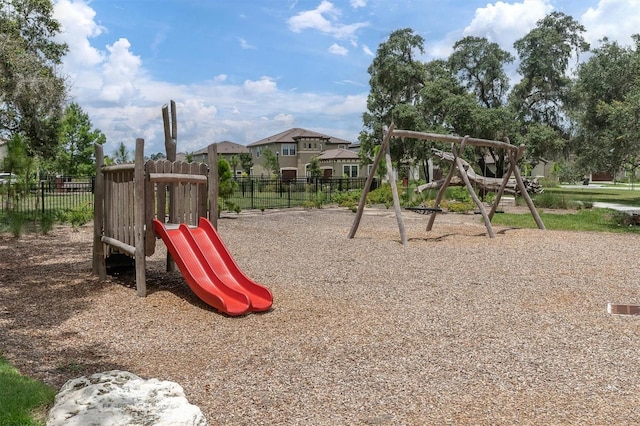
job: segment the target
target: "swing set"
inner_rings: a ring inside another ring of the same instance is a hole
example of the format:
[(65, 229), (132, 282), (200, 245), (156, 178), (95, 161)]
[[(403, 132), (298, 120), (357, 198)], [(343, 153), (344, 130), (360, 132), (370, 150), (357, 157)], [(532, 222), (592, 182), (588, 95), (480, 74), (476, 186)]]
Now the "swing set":
[[(375, 158), (366, 183), (362, 193), (354, 221), (348, 236), (350, 239), (354, 237), (360, 223), (365, 205), (368, 192), (383, 154), (387, 164), (387, 177), (391, 187), (395, 212), (397, 220), (402, 244), (407, 244), (407, 238), (402, 216), (395, 176), (391, 167), (390, 142), (392, 137), (397, 137), (451, 143), (452, 165), (435, 199), (434, 207), (427, 209), (430, 215), (426, 230), (431, 231), (437, 214), (442, 211), (440, 205), (446, 191), (456, 173), (460, 175), (467, 189), (483, 218), (489, 238), (495, 237), (491, 222), (512, 176), (515, 178), (516, 186), (527, 205), (539, 229), (544, 231), (545, 227), (526, 189), (517, 164), (524, 152), (524, 145), (517, 146), (511, 145), (508, 141), (504, 142), (477, 138), (419, 132), (408, 130), (395, 129), (393, 121), (385, 132), (381, 147)], [(466, 146), (487, 147), (504, 150), (509, 164), (508, 170), (501, 179), (497, 187), (496, 196), (489, 213), (477, 195), (471, 179), (476, 182), (475, 172), (460, 156)]]

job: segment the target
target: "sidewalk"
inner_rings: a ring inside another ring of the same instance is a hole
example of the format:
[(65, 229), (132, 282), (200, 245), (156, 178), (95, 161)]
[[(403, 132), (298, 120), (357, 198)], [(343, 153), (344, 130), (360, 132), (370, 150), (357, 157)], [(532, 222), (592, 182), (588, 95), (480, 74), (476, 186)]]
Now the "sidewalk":
[(630, 206), (621, 204), (613, 203), (598, 202), (594, 202), (593, 205), (594, 208), (607, 208), (627, 213), (628, 214), (640, 214), (640, 207), (634, 206)]

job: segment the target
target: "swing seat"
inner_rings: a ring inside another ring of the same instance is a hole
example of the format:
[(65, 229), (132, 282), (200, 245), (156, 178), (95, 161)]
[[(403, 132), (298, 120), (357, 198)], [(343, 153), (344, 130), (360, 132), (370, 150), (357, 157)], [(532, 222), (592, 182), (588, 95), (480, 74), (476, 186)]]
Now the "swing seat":
[(430, 214), (435, 212), (436, 213), (442, 212), (442, 209), (438, 207), (405, 207), (405, 209), (411, 211), (422, 214)]

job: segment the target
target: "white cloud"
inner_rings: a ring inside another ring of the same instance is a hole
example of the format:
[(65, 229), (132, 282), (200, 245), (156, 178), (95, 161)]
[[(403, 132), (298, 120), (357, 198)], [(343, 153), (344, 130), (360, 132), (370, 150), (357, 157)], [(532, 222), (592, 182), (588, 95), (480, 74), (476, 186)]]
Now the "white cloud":
[(627, 45), (631, 43), (631, 35), (639, 32), (640, 24), (640, 1), (618, 0), (600, 0), (596, 8), (590, 8), (581, 16), (581, 23), (586, 27), (587, 31), (586, 40), (593, 45), (596, 45), (599, 40), (606, 36), (611, 40), (617, 41), (623, 45)]
[(425, 49), (428, 56), (434, 58), (447, 58), (452, 52), (454, 43), (466, 36), (486, 37), (489, 41), (497, 43), (502, 49), (513, 51), (513, 43), (528, 33), (535, 26), (537, 21), (541, 19), (553, 10), (550, 0), (524, 0), (519, 2), (508, 3), (501, 1), (487, 4), (486, 7), (476, 9), (474, 17), (468, 26), (464, 28), (462, 32), (452, 31), (443, 38), (434, 42), (426, 43)]
[(288, 20), (289, 27), (292, 31), (297, 33), (307, 29), (316, 30), (339, 39), (348, 38), (354, 38), (357, 31), (361, 28), (368, 26), (369, 24), (365, 22), (346, 25), (338, 22), (342, 12), (334, 6), (330, 1), (323, 0), (317, 8), (312, 10), (301, 12)]
[(240, 45), (242, 49), (256, 49), (256, 47), (250, 44), (243, 38), (239, 38)]
[(127, 39), (121, 38), (112, 45), (108, 45), (109, 56), (102, 68), (104, 81), (100, 96), (101, 99), (108, 102), (120, 102), (130, 100), (136, 93), (136, 88), (135, 86), (136, 78), (140, 76), (139, 72), (141, 64), (140, 57), (133, 55), (128, 48), (132, 47)]
[(289, 128), (294, 126), (295, 120), (294, 116), (290, 114), (283, 113), (279, 113), (281, 114), (277, 114), (274, 118), (274, 121), (281, 123), (283, 126)]
[(68, 44), (69, 48), (69, 52), (64, 63), (75, 66), (81, 65), (86, 66), (92, 66), (102, 62), (103, 56), (100, 51), (91, 46), (89, 38), (95, 37), (103, 33), (104, 29), (95, 22), (95, 11), (84, 3), (72, 2), (69, 0), (59, 0), (55, 5), (53, 16), (61, 25), (61, 31), (57, 38), (60, 41)]
[(489, 4), (485, 7), (477, 9), (473, 20), (463, 31), (464, 36), (471, 35), (485, 37), (490, 41), (498, 44), (504, 49), (511, 49), (515, 41), (525, 35), (535, 26), (537, 21), (543, 18), (552, 11), (553, 7), (549, 0), (526, 0), (510, 4), (499, 1), (494, 4)]
[(256, 81), (246, 80), (243, 85), (244, 90), (251, 95), (262, 94), (275, 92), (277, 89), (277, 84), (272, 78), (265, 76)]
[(367, 45), (363, 45), (362, 48), (363, 52), (367, 55), (372, 57), (376, 55), (374, 53)]
[(361, 7), (365, 7), (367, 5), (367, 1), (365, 0), (351, 0), (350, 3), (352, 7), (352, 8), (356, 9)]
[(348, 55), (348, 49), (339, 45), (335, 43), (331, 45), (329, 49), (328, 49), (330, 53), (337, 55), (344, 56)]

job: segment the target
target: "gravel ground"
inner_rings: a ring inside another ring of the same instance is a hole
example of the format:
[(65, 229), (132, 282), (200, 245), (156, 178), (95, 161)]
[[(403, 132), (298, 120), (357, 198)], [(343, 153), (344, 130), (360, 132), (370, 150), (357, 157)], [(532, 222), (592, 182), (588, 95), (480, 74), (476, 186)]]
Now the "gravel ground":
[(56, 228), (49, 236), (0, 237), (0, 352), (24, 373), (58, 387), (71, 378), (116, 368), (180, 383), (191, 402), (201, 407), (211, 425), (301, 424), (308, 425), (547, 424), (630, 424), (640, 420), (639, 316), (607, 315), (607, 303), (640, 303), (638, 288), (638, 235), (528, 230), (495, 227), (496, 239), (489, 239), (478, 215), (439, 214), (432, 232), (425, 232), (427, 216), (404, 212), (409, 245), (401, 245), (393, 210), (367, 209), (354, 240), (346, 238), (355, 215), (343, 209), (253, 212), (221, 218), (218, 229), (238, 264), (249, 276), (272, 290), (275, 299), (272, 311), (233, 318), (219, 314), (195, 299), (178, 272), (164, 273), (164, 245), (159, 241), (157, 254), (147, 260), (147, 298), (136, 298), (132, 273), (124, 271), (102, 284), (91, 276), (91, 228)]

